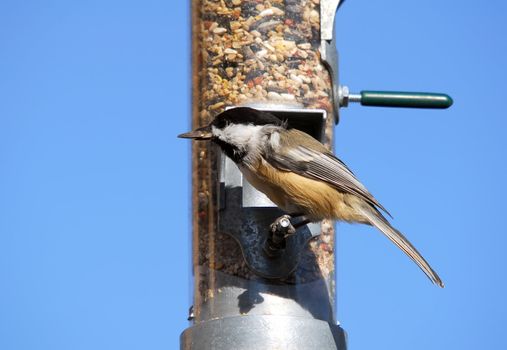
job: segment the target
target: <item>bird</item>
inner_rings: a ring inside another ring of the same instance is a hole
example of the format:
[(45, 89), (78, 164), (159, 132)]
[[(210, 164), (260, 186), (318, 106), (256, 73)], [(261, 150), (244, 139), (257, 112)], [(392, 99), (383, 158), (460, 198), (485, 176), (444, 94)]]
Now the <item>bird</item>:
[(349, 167), (332, 153), (320, 142), (305, 132), (288, 126), (287, 122), (268, 112), (248, 107), (235, 107), (218, 114), (209, 124), (178, 136), (200, 141), (210, 141), (218, 145), (226, 156), (235, 162), (245, 178), (258, 190), (262, 192), (276, 205), (292, 217), (301, 216), (305, 218), (304, 223), (320, 221), (326, 219), (369, 225), (375, 227), (416, 263), (433, 283), (443, 288), (445, 284), (430, 265), (402, 233), (392, 226), (383, 213), (390, 217), (389, 213), (356, 177)]

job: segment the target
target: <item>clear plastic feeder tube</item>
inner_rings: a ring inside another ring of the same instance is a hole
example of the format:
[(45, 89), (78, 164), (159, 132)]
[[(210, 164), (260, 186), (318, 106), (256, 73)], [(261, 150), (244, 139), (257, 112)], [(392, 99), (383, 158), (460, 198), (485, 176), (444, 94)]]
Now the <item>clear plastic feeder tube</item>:
[[(321, 110), (327, 113), (319, 139), (331, 148), (334, 120), (332, 85), (329, 72), (320, 59), (320, 0), (192, 0), (193, 95), (192, 128), (206, 125), (218, 114), (228, 108), (238, 106), (260, 106), (264, 109), (285, 112), (307, 110)], [(332, 222), (324, 221), (317, 226), (320, 234), (310, 240), (302, 251), (296, 268), (287, 277), (274, 279), (260, 277), (247, 265), (239, 243), (228, 234), (218, 230), (221, 154), (219, 148), (209, 142), (193, 142), (192, 150), (193, 228), (192, 259), (194, 286), (192, 322), (194, 326), (216, 320), (233, 320), (238, 317), (245, 321), (245, 316), (260, 317), (297, 317), (303, 320), (315, 320), (336, 324), (335, 307), (334, 230)], [(192, 332), (187, 330), (182, 337), (182, 348), (190, 348)]]

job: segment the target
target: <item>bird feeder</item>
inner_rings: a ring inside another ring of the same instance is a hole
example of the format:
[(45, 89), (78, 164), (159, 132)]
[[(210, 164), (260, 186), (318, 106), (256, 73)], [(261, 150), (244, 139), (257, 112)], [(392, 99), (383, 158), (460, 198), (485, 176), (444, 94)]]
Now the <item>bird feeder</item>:
[[(335, 234), (333, 222), (324, 221), (303, 226), (291, 235), (277, 235), (283, 228), (283, 222), (278, 222), (280, 227), (270, 230), (270, 224), (283, 214), (272, 202), (244, 179), (235, 164), (223, 155), (217, 147), (207, 142), (192, 142), (192, 250), (193, 300), (189, 316), (192, 325), (181, 334), (181, 349), (346, 349), (345, 333), (337, 323), (335, 305)], [(360, 102), (365, 105), (443, 108), (452, 103), (446, 95), (362, 91), (360, 95), (350, 94), (347, 88), (339, 85), (337, 73), (337, 55), (333, 32), (334, 16), (341, 2), (336, 0), (192, 0), (192, 96), (192, 128), (206, 126), (216, 115), (229, 108), (247, 106), (270, 112), (287, 121), (289, 126), (307, 132), (331, 149), (333, 141), (333, 127), (339, 120), (339, 108), (351, 102)]]

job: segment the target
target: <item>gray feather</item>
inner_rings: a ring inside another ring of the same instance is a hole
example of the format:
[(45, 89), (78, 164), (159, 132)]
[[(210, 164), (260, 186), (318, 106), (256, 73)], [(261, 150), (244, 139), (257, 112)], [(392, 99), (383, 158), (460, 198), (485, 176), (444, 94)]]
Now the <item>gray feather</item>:
[[(332, 154), (319, 142), (307, 134), (297, 130), (289, 130), (281, 135), (279, 145), (279, 150), (271, 152), (265, 155), (266, 160), (272, 165), (279, 169), (287, 171), (291, 171), (306, 177), (326, 182), (342, 192), (356, 195), (368, 203), (381, 209), (390, 216), (389, 212), (382, 206), (355, 176), (349, 168), (340, 160)], [(298, 145), (292, 143), (297, 139)]]
[(395, 229), (390, 224), (377, 208), (381, 209), (390, 216), (386, 209), (377, 201), (359, 181), (348, 167), (331, 153), (319, 142), (310, 136), (298, 130), (288, 130), (280, 135), (277, 149), (272, 150), (264, 155), (267, 161), (272, 165), (281, 170), (294, 172), (300, 175), (329, 183), (339, 191), (350, 194), (362, 199), (362, 203), (355, 208), (364, 218), (364, 220), (379, 230), (386, 236), (418, 265), (434, 284), (444, 288), (442, 280), (410, 242), (404, 237), (402, 233)]
[(443, 288), (444, 284), (438, 275), (412, 244), (405, 238), (403, 234), (390, 225), (390, 224), (382, 215), (379, 211), (369, 205), (365, 204), (357, 209), (370, 223), (370, 224), (378, 229), (417, 264), (433, 283)]

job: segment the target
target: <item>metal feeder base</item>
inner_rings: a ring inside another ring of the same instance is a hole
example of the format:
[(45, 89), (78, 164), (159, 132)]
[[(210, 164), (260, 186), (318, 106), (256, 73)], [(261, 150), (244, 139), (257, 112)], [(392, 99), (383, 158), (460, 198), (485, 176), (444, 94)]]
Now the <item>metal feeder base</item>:
[(230, 317), (202, 322), (186, 329), (180, 336), (180, 350), (271, 350), (282, 349), (293, 350), (346, 350), (346, 334), (341, 327), (324, 321), (310, 318), (267, 315), (244, 316)]

